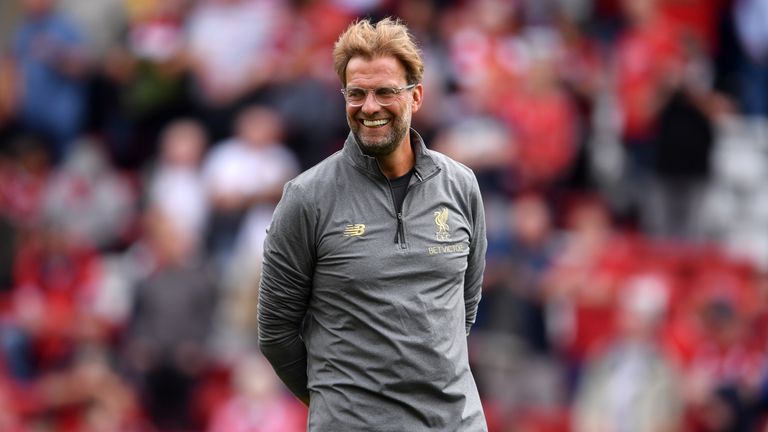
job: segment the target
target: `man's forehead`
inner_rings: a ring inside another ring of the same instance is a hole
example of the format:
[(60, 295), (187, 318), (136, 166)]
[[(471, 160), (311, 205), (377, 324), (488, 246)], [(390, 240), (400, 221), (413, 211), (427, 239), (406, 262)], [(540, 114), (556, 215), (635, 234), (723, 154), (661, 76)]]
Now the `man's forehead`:
[(406, 78), (406, 72), (405, 68), (399, 60), (392, 56), (384, 56), (369, 58), (360, 56), (356, 56), (351, 58), (347, 64), (346, 71), (346, 76), (347, 82), (354, 80), (384, 80), (393, 81), (393, 84), (399, 83)]

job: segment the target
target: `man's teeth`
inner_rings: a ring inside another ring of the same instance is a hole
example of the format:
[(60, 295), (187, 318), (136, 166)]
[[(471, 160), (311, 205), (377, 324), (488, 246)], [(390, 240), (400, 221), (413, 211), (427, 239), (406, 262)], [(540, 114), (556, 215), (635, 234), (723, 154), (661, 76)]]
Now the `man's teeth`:
[(367, 127), (373, 127), (382, 126), (388, 123), (390, 121), (385, 119), (381, 119), (379, 120), (363, 120), (363, 124)]

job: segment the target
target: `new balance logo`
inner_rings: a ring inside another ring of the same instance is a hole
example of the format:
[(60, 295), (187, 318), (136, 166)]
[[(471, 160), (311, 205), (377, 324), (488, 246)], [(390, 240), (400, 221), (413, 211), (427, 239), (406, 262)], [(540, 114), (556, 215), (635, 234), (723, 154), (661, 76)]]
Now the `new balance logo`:
[(365, 232), (365, 224), (350, 224), (345, 227), (343, 234), (344, 237), (359, 236), (363, 235)]

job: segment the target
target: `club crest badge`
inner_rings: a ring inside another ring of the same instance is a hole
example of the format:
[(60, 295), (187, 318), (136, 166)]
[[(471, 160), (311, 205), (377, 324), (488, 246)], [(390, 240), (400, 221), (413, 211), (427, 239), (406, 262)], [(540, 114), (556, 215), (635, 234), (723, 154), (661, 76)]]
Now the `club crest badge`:
[(435, 238), (439, 241), (445, 241), (450, 240), (449, 225), (448, 226), (449, 213), (447, 207), (441, 207), (440, 209), (434, 212), (434, 220), (436, 227)]

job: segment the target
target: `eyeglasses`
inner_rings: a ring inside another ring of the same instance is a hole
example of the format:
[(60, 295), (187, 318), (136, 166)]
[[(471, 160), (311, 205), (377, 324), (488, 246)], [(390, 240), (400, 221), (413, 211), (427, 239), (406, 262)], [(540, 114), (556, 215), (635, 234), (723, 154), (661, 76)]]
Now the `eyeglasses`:
[(358, 87), (348, 87), (340, 90), (344, 96), (347, 103), (353, 107), (358, 107), (363, 105), (367, 98), (367, 93), (372, 92), (374, 96), (374, 100), (381, 106), (387, 106), (391, 105), (396, 101), (399, 94), (403, 91), (413, 89), (417, 84), (411, 84), (403, 87), (380, 87), (373, 89), (366, 89)]

